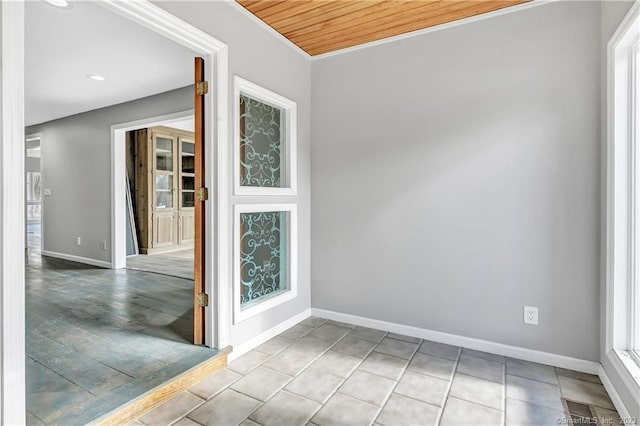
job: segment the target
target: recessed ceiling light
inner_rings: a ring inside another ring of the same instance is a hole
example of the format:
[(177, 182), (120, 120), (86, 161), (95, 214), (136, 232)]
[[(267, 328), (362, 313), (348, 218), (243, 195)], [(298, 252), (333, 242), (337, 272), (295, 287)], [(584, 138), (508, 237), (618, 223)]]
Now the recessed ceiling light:
[(100, 75), (92, 74), (88, 74), (87, 77), (95, 81), (105, 81), (106, 79), (106, 78)]
[(69, 3), (65, 0), (44, 0), (48, 3), (53, 6), (61, 8), (65, 8), (69, 6)]

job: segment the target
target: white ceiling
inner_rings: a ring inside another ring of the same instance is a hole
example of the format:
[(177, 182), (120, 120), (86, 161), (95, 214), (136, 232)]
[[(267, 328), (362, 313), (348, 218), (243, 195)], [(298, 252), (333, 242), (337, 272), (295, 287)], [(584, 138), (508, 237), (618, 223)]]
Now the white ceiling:
[[(26, 124), (31, 125), (160, 93), (193, 84), (193, 59), (196, 53), (122, 17), (92, 2), (82, 1), (72, 2), (68, 8), (57, 8), (41, 0), (26, 2), (25, 79), (25, 102)], [(98, 74), (106, 77), (107, 81), (99, 82), (87, 78), (87, 74)]]

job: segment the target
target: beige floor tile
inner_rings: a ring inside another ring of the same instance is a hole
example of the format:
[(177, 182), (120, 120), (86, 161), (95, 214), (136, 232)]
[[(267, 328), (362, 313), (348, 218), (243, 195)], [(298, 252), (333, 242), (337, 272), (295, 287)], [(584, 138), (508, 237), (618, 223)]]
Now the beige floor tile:
[(313, 354), (297, 352), (291, 349), (286, 349), (281, 352), (265, 363), (264, 362), (263, 366), (290, 376), (295, 376), (317, 358), (317, 356)]
[(383, 376), (394, 380), (398, 380), (408, 363), (406, 360), (376, 352), (372, 352), (359, 367), (359, 370)]
[(311, 355), (318, 356), (327, 350), (335, 342), (329, 342), (309, 334), (297, 341), (288, 348), (290, 350), (302, 353)]
[(328, 323), (326, 323), (319, 326), (312, 331), (310, 335), (332, 343), (335, 343), (352, 330), (349, 328), (343, 327)]
[(229, 389), (227, 389), (208, 401), (187, 416), (201, 425), (210, 426), (208, 425), (216, 426), (223, 425), (227, 426), (238, 425), (256, 409), (260, 405), (259, 401), (242, 394)]
[(244, 394), (261, 401), (265, 401), (282, 388), (291, 378), (288, 376), (272, 370), (262, 367), (257, 368), (243, 378), (231, 385), (231, 389)]
[(204, 400), (186, 391), (184, 391), (148, 413), (140, 418), (140, 421), (144, 424), (149, 425), (170, 424), (180, 419), (185, 416), (195, 408), (204, 402)]
[(575, 401), (594, 405), (611, 410), (615, 410), (615, 409), (603, 385), (595, 383), (578, 380), (562, 376), (559, 377), (561, 394), (566, 398)]
[(280, 337), (289, 338), (287, 339), (297, 340), (307, 335), (315, 329), (313, 327), (305, 326), (298, 324), (288, 329), (279, 335)]
[(240, 374), (225, 368), (207, 377), (199, 383), (191, 387), (189, 391), (204, 399), (208, 399), (222, 390), (235, 381), (242, 377)]
[(498, 382), (496, 383), (504, 384), (505, 380), (505, 368), (504, 364), (491, 361), (480, 358), (469, 356), (463, 352), (460, 357), (458, 364), (457, 371), (461, 373), (491, 381)]
[(196, 422), (186, 417), (184, 417), (177, 422), (172, 425), (173, 426), (200, 426), (199, 423)]
[(333, 320), (327, 320), (327, 323), (330, 324), (336, 325), (341, 327), (345, 327), (351, 329), (355, 328), (356, 327), (355, 325), (342, 322)]
[(331, 397), (328, 401), (312, 419), (312, 422), (320, 426), (339, 425), (350, 425), (359, 426), (370, 425), (374, 420), (379, 411), (379, 407), (338, 393)]
[(240, 426), (261, 426), (261, 425), (249, 419), (247, 419), (243, 422), (242, 422)]
[(485, 359), (486, 360), (506, 364), (506, 357), (499, 355), (489, 353), (475, 350), (466, 348), (463, 348), (462, 351), (463, 354), (477, 358)]
[(605, 426), (619, 426), (624, 424), (619, 415), (617, 411), (613, 410), (609, 410), (595, 406), (593, 407), (595, 414), (598, 419), (600, 425)]
[(418, 352), (430, 355), (453, 360), (456, 361), (460, 352), (461, 348), (454, 346), (436, 342), (424, 340), (420, 346)]
[(246, 374), (257, 367), (265, 361), (271, 357), (271, 355), (261, 352), (254, 350), (252, 350), (233, 361), (228, 364), (227, 368), (234, 371), (242, 374)]
[(414, 337), (404, 335), (395, 333), (388, 333), (387, 336), (389, 338), (405, 341), (411, 343), (416, 343), (416, 344), (420, 343), (422, 339)]
[(366, 340), (377, 343), (383, 339), (387, 333), (385, 331), (363, 327), (358, 326), (353, 329), (350, 333), (350, 335), (356, 337), (360, 339)]
[(300, 322), (299, 325), (309, 326), (314, 328), (319, 326), (325, 323), (326, 321), (325, 319), (317, 317), (312, 316)]
[(455, 373), (450, 392), (450, 396), (490, 407), (499, 410), (503, 410), (504, 390), (504, 386), (500, 384), (460, 373)]
[(383, 404), (391, 392), (396, 383), (394, 380), (360, 371), (355, 371), (344, 383), (339, 389), (338, 392), (366, 402), (372, 404), (379, 406)]
[(373, 351), (385, 354), (408, 360), (412, 357), (418, 346), (418, 344), (385, 337), (376, 347)]
[(266, 426), (277, 426), (288, 425), (295, 426), (297, 425), (304, 426), (318, 410), (322, 406), (318, 403), (304, 398), (300, 396), (291, 394), (286, 392), (280, 392), (254, 412), (251, 414), (250, 418), (261, 425)]
[(389, 426), (412, 426), (419, 425), (424, 426), (437, 424), (440, 409), (438, 407), (409, 398), (400, 395), (392, 394), (377, 419), (376, 422), (382, 425)]
[(442, 407), (446, 398), (449, 387), (449, 381), (444, 380), (410, 371), (407, 371), (403, 376), (394, 391), (394, 393), (413, 398), (437, 406)]
[(280, 336), (276, 336), (256, 348), (257, 351), (263, 352), (272, 355), (274, 355), (280, 352), (293, 343), (295, 340)]
[(368, 354), (376, 345), (376, 343), (361, 339), (355, 337), (351, 335), (348, 335), (332, 347), (332, 350), (338, 352), (342, 353), (359, 358), (365, 358)]
[(343, 379), (334, 375), (310, 368), (303, 372), (287, 385), (285, 389), (290, 392), (321, 403), (327, 400), (336, 390), (342, 384)]
[(418, 352), (413, 357), (408, 367), (408, 370), (419, 372), (419, 373), (428, 375), (445, 380), (451, 380), (453, 376), (454, 370), (456, 365), (456, 361), (424, 354)]
[(506, 375), (506, 391), (507, 397), (531, 403), (537, 405), (541, 405), (559, 411), (563, 411), (561, 400), (561, 396), (559, 387), (553, 385), (538, 381), (515, 376)]
[(355, 370), (362, 360), (358, 358), (330, 350), (311, 365), (311, 367), (340, 377), (345, 378)]
[(555, 425), (569, 424), (563, 411), (555, 410), (544, 406), (536, 405), (526, 402), (513, 399), (507, 397), (506, 406), (506, 426), (526, 426)]
[(449, 397), (446, 402), (440, 424), (440, 426), (468, 426), (472, 425), (495, 426), (499, 426), (503, 424), (503, 412), (499, 410), (452, 397)]
[(506, 374), (517, 376), (540, 381), (554, 385), (558, 384), (554, 368), (546, 365), (510, 358), (508, 357), (506, 367)]
[(586, 373), (556, 367), (555, 370), (557, 375), (560, 376), (569, 377), (575, 379), (587, 381), (595, 383), (601, 383), (599, 376)]

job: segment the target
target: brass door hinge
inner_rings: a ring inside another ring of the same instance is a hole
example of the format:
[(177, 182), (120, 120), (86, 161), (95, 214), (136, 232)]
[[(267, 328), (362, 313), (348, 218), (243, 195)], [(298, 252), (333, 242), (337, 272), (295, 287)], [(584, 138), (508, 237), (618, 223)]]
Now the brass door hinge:
[(196, 93), (199, 97), (208, 93), (208, 82), (206, 81), (201, 81), (203, 82), (198, 82), (196, 85)]
[(209, 298), (208, 294), (204, 293), (199, 293), (197, 296), (197, 300), (198, 306), (203, 307), (207, 307), (209, 304)]
[(204, 187), (200, 188), (199, 187), (197, 191), (196, 192), (196, 196), (198, 201), (206, 201), (209, 199), (209, 195), (208, 188)]

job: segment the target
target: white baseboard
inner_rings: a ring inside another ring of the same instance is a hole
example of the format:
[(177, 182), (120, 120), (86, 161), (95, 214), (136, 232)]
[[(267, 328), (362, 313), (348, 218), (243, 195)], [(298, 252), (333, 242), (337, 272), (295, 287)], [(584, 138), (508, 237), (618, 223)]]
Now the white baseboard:
[(598, 371), (598, 375), (617, 411), (621, 418), (630, 420), (631, 416), (628, 410), (617, 391), (602, 365), (599, 365)]
[(234, 346), (233, 351), (228, 356), (228, 363), (236, 359), (286, 330), (307, 318), (311, 316), (311, 310), (310, 308), (281, 323), (245, 342), (237, 346)]
[(110, 262), (102, 261), (94, 259), (88, 258), (72, 255), (62, 253), (47, 251), (42, 251), (41, 254), (43, 256), (51, 257), (90, 265), (110, 269), (112, 266)]
[(318, 317), (386, 331), (457, 346), (528, 361), (579, 371), (591, 374), (598, 374), (599, 363), (550, 353), (492, 342), (484, 340), (435, 331), (406, 325), (320, 309), (312, 308), (311, 314)]

